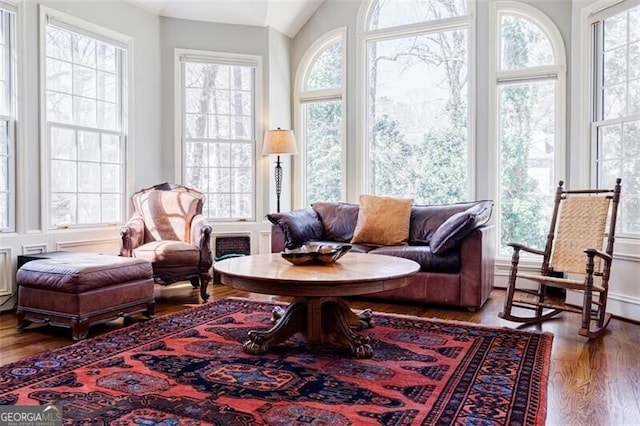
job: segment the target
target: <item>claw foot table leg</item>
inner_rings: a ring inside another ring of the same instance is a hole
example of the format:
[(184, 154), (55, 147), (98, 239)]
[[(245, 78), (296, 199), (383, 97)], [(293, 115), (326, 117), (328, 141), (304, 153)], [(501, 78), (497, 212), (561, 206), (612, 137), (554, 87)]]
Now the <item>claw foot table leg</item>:
[[(334, 343), (342, 347), (349, 349), (354, 357), (358, 359), (367, 359), (373, 357), (373, 350), (370, 344), (370, 338), (365, 335), (356, 334), (351, 327), (358, 329), (371, 327), (362, 327), (361, 317), (353, 312), (343, 300), (336, 300), (338, 301), (327, 303), (323, 306), (323, 312), (326, 330), (325, 333), (331, 336)], [(371, 319), (370, 314), (365, 317)], [(370, 321), (365, 324), (371, 324)]]
[(276, 318), (276, 308), (272, 314), (272, 319), (275, 319), (275, 325), (267, 331), (260, 331), (252, 330), (248, 333), (249, 339), (243, 345), (243, 349), (245, 353), (256, 355), (267, 352), (269, 348), (285, 341), (298, 332), (303, 332), (306, 328), (306, 313), (307, 309), (305, 304), (301, 302), (293, 302), (284, 312), (281, 307)]

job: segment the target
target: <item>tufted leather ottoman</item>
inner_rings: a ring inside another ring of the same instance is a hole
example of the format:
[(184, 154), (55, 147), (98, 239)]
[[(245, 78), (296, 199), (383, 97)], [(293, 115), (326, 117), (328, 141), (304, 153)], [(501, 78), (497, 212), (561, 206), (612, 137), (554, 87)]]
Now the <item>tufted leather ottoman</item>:
[(44, 323), (71, 328), (73, 340), (85, 339), (91, 325), (107, 322), (122, 316), (126, 317), (134, 313), (143, 312), (149, 319), (154, 316), (155, 302), (151, 263), (140, 259), (89, 253), (85, 255), (36, 260), (24, 264), (17, 272), (17, 281), (19, 294), (17, 311), (18, 329), (23, 329), (33, 322)]

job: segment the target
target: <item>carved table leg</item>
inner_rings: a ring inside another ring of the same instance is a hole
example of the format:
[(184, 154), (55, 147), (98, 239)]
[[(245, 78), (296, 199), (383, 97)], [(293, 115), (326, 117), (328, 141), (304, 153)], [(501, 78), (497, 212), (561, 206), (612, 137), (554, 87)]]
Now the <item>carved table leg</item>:
[(344, 300), (334, 297), (326, 298), (299, 298), (285, 309), (277, 305), (272, 311), (271, 320), (274, 325), (269, 331), (249, 331), (249, 338), (243, 345), (244, 352), (254, 355), (264, 353), (271, 347), (283, 342), (298, 332), (302, 334), (308, 344), (331, 343), (343, 348), (349, 349), (354, 356), (359, 359), (369, 358), (373, 357), (373, 351), (369, 343), (369, 337), (357, 334), (352, 329), (361, 330), (373, 327), (373, 318), (372, 311), (368, 309), (358, 314), (354, 313), (349, 307)]
[(285, 309), (283, 307), (279, 306), (275, 306), (272, 311), (271, 320), (275, 324), (279, 319), (283, 317), (285, 313)]
[[(303, 332), (306, 328), (306, 318), (307, 308), (305, 303), (301, 302), (295, 302), (287, 307), (286, 311), (280, 312), (275, 324), (269, 331), (257, 331), (253, 330), (248, 333), (249, 339), (244, 343), (243, 348), (244, 352), (255, 355), (265, 353), (270, 347), (283, 342), (298, 332)], [(274, 308), (274, 316), (276, 315)]]
[(366, 309), (362, 311), (358, 314), (354, 313), (343, 299), (335, 298), (331, 301), (340, 307), (339, 308), (346, 316), (348, 324), (353, 328), (360, 330), (369, 329), (374, 327), (373, 313), (371, 309)]
[(360, 359), (373, 358), (373, 350), (369, 343), (371, 339), (367, 336), (357, 334), (353, 332), (352, 327), (356, 323), (355, 328), (368, 328), (372, 327), (371, 318), (371, 314), (365, 315), (366, 320), (363, 322), (361, 316), (357, 315), (340, 299), (323, 304), (323, 312), (326, 336), (331, 336), (331, 340), (338, 345), (349, 349), (356, 359)]
[(374, 327), (373, 313), (371, 309), (365, 309), (360, 314), (356, 314), (349, 310), (351, 313), (349, 321), (350, 326), (355, 328), (359, 330), (369, 329)]

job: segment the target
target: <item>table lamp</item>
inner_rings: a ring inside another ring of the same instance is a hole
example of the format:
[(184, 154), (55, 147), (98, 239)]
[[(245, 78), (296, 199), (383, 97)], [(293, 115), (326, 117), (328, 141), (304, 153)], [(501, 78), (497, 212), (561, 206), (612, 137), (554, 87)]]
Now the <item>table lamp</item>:
[(279, 128), (275, 130), (270, 130), (266, 131), (264, 136), (262, 154), (265, 155), (277, 155), (275, 170), (275, 177), (277, 204), (277, 212), (280, 212), (280, 199), (282, 183), (282, 170), (280, 158), (280, 155), (287, 154), (297, 154), (297, 150), (295, 138), (293, 131)]

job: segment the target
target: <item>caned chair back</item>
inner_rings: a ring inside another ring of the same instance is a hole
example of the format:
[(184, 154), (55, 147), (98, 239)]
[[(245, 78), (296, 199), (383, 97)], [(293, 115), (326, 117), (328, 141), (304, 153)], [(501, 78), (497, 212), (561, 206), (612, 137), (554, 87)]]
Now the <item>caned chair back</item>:
[[(605, 237), (607, 233), (607, 225), (612, 203), (611, 197), (601, 196), (567, 196), (560, 199), (558, 222), (557, 222), (550, 262), (550, 266), (553, 270), (567, 273), (586, 274), (586, 266), (584, 250), (588, 248), (606, 251)], [(596, 257), (595, 271), (601, 271), (600, 259)]]

